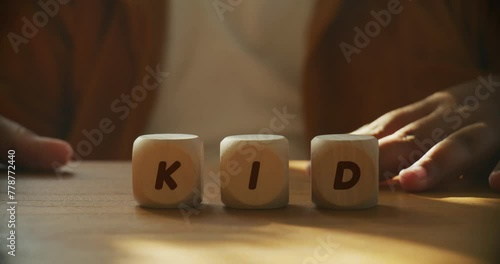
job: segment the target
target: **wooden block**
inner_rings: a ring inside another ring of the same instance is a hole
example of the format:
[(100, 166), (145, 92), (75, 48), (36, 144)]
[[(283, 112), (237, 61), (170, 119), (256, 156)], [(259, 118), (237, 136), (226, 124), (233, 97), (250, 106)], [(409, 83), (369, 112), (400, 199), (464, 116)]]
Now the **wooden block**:
[(221, 143), (221, 195), (222, 201), (227, 207), (245, 209), (266, 209), (282, 207), (288, 205), (289, 195), (288, 152), (288, 141), (285, 137), (276, 135), (239, 135), (226, 137)]
[(176, 208), (182, 204), (186, 206), (193, 207), (199, 206), (201, 202), (201, 178), (203, 159), (203, 142), (198, 136), (185, 134), (153, 134), (138, 137), (133, 144), (132, 164), (133, 184), (133, 189), (134, 197), (141, 206), (159, 208)]
[(379, 184), (378, 169), (378, 162), (379, 151), (377, 138), (370, 136), (345, 134), (343, 135), (323, 135), (315, 137), (311, 143), (311, 166), (312, 188), (312, 200), (318, 207), (329, 208), (359, 209), (372, 207), (376, 205), (378, 201)]

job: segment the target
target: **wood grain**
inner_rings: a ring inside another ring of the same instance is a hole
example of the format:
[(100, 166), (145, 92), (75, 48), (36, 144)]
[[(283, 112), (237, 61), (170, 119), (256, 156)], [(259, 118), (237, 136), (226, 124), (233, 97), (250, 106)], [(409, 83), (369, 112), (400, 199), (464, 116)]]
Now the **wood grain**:
[[(500, 206), (500, 194), (489, 191), (487, 186), (471, 186), (463, 180), (451, 184), (448, 188), (428, 193), (408, 194), (397, 189), (381, 188), (378, 207), (359, 211), (318, 210), (311, 204), (309, 179), (305, 175), (305, 162), (291, 162), (290, 185), (290, 205), (284, 209), (262, 210), (245, 210), (227, 209), (221, 204), (219, 193), (207, 190), (206, 205), (186, 221), (178, 209), (146, 209), (137, 206), (132, 194), (131, 163), (126, 162), (84, 162), (74, 168), (73, 174), (59, 178), (52, 174), (39, 174), (25, 173), (17, 178), (18, 224), (17, 256), (5, 258), (13, 263), (254, 263), (481, 263), (498, 261)], [(6, 229), (5, 199), (6, 195), (5, 180), (2, 180), (1, 197), (2, 212), (1, 231)], [(213, 168), (207, 168), (206, 183), (211, 181), (210, 173)], [(1, 239), (1, 250), (5, 255), (5, 240)]]

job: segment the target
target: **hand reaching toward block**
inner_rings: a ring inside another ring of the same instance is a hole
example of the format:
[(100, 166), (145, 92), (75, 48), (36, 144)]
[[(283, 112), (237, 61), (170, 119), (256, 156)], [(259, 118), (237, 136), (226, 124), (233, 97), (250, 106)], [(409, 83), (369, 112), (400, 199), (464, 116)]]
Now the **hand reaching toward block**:
[(421, 191), (432, 188), (441, 182), (446, 178), (464, 176), (489, 176), (490, 187), (495, 190), (500, 190), (500, 171), (494, 169), (500, 158), (500, 77), (491, 75), (486, 77), (481, 76), (475, 81), (463, 84), (444, 91), (439, 92), (413, 104), (392, 111), (382, 116), (373, 122), (360, 128), (352, 133), (372, 135), (379, 139), (380, 151), (380, 176), (382, 180), (389, 177), (399, 174), (401, 186), (407, 191)]
[(71, 159), (73, 151), (69, 143), (59, 139), (44, 137), (39, 136), (30, 131), (19, 124), (0, 116), (0, 163), (4, 163), (7, 157), (7, 152), (12, 149), (16, 151), (16, 158), (18, 167), (37, 170), (45, 170), (54, 169), (52, 164), (65, 164)]

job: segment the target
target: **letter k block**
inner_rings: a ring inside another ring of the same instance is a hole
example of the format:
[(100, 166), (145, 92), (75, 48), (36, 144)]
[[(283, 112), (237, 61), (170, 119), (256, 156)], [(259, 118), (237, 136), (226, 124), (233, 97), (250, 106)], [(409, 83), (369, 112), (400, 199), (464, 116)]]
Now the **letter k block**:
[(379, 153), (378, 142), (376, 138), (371, 136), (344, 134), (346, 135), (324, 135), (315, 137), (311, 143), (311, 183), (312, 201), (319, 207), (337, 209), (359, 209), (372, 207), (376, 205), (378, 201), (379, 183), (378, 170), (378, 162)]
[(200, 138), (194, 135), (180, 134), (155, 134), (139, 136), (135, 141), (133, 146), (132, 161), (133, 192), (136, 200), (141, 206), (159, 208), (177, 208), (180, 206), (197, 207), (200, 205), (202, 196), (201, 190), (201, 179), (203, 156), (203, 144)]

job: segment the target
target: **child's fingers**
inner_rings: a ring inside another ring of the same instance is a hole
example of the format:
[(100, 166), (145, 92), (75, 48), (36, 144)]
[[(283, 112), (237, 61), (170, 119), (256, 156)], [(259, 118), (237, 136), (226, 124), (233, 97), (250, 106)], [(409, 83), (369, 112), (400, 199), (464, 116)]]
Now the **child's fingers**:
[[(404, 127), (393, 134), (380, 140), (381, 162), (381, 166), (382, 170), (394, 171), (398, 172), (402, 169), (409, 166), (414, 162), (421, 158), (425, 153), (449, 135), (453, 133), (456, 129), (445, 122), (443, 118), (443, 111), (437, 110), (432, 113)], [(469, 125), (473, 120), (471, 118), (463, 121), (460, 127)]]
[[(429, 151), (418, 161), (410, 167), (400, 172), (400, 183), (404, 190), (411, 191), (422, 191), (433, 187), (446, 177), (462, 175), (466, 170), (490, 157), (495, 154), (500, 144), (497, 131), (487, 124), (483, 123), (478, 123), (464, 128), (458, 131), (436, 145)], [(494, 184), (496, 184), (497, 179), (493, 178)]]
[(433, 112), (438, 105), (438, 101), (431, 97), (406, 106), (387, 113), (383, 115), (371, 123), (360, 128), (351, 133), (358, 134), (372, 135), (379, 139), (387, 136), (395, 132), (414, 121), (419, 119)]
[(53, 164), (62, 165), (66, 164), (72, 156), (73, 151), (70, 145), (65, 141), (57, 139), (38, 136), (20, 125), (1, 116), (0, 117), (0, 161), (6, 161), (7, 153), (11, 149), (15, 151), (16, 166), (32, 169), (47, 170), (53, 168)]

